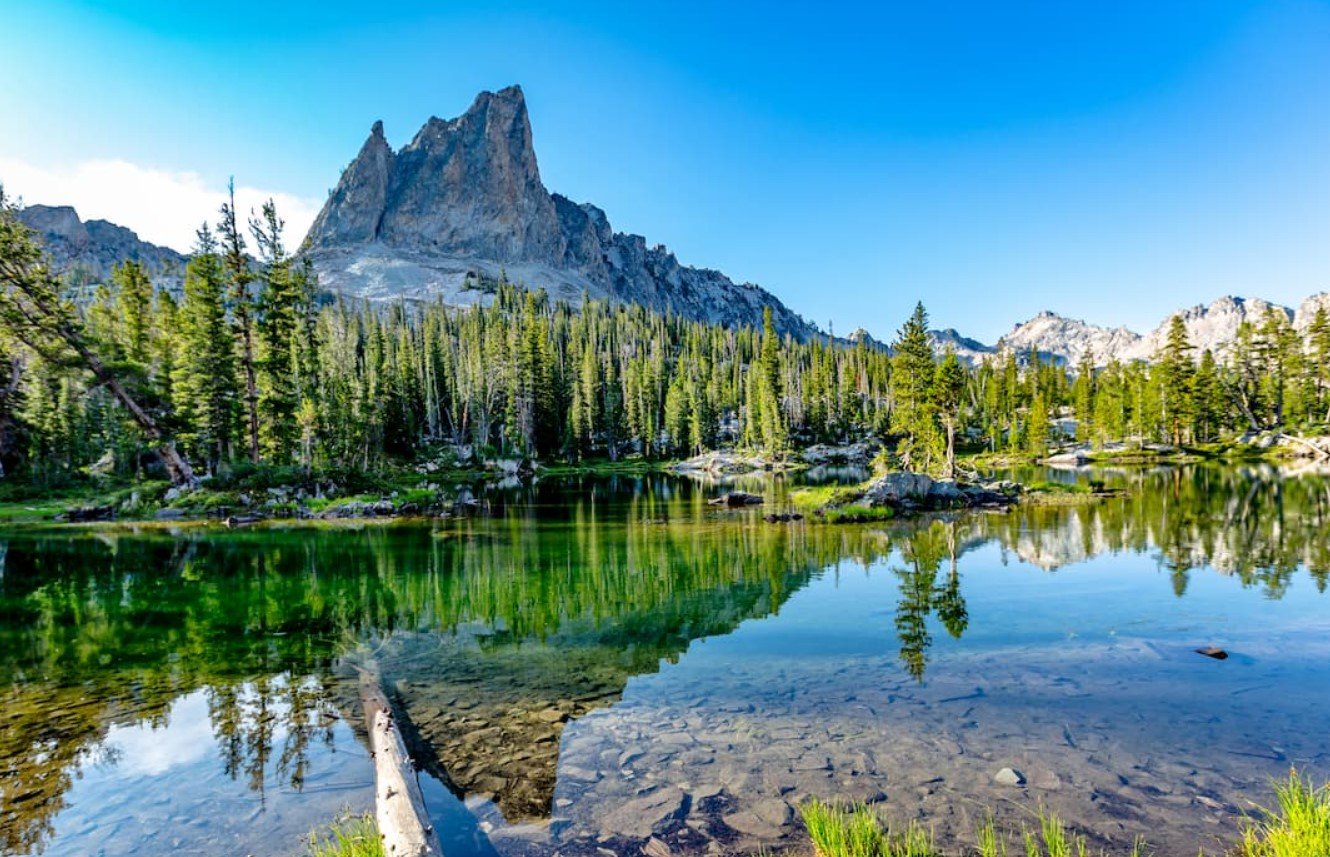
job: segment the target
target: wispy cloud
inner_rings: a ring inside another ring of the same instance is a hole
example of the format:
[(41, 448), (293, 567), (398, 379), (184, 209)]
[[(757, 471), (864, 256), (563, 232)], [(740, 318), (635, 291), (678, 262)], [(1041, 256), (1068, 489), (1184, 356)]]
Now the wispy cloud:
[[(164, 171), (121, 160), (88, 160), (69, 167), (44, 167), (0, 156), (0, 181), (9, 195), (21, 197), (26, 204), (72, 205), (83, 220), (104, 219), (135, 230), (143, 240), (185, 251), (192, 246), (197, 228), (205, 221), (215, 224), (218, 208), (225, 199), (226, 187), (209, 183), (196, 173)], [(287, 226), (288, 246), (294, 248), (303, 238), (319, 209), (320, 201), (273, 190), (247, 186), (236, 183), (237, 208), (242, 212), (256, 211), (265, 200), (272, 198)]]

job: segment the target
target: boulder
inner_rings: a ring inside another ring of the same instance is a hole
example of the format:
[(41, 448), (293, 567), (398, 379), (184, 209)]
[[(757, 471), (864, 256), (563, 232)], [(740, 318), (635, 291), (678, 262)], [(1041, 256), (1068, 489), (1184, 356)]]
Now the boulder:
[(929, 502), (936, 505), (949, 506), (965, 500), (965, 495), (956, 480), (937, 480), (929, 487), (926, 497)]
[(916, 500), (926, 498), (934, 483), (927, 475), (905, 471), (884, 474), (872, 481), (865, 490), (864, 501), (871, 506), (896, 505), (906, 500)]

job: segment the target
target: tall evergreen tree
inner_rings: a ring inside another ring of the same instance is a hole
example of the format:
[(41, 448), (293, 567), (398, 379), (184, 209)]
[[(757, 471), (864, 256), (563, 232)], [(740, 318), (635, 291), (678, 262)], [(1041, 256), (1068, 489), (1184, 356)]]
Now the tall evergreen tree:
[(933, 391), (935, 371), (933, 350), (927, 327), (928, 315), (921, 301), (900, 330), (893, 346), (894, 355), (891, 366), (892, 411), (891, 430), (899, 436), (897, 452), (902, 464), (908, 469), (926, 472), (934, 470), (943, 458), (944, 446), (938, 426), (936, 401)]
[(226, 313), (226, 274), (216, 239), (205, 223), (199, 231), (193, 254), (187, 266), (179, 315), (180, 349), (175, 371), (173, 398), (182, 426), (182, 440), (199, 452), (212, 469), (231, 456), (240, 393), (237, 382), (234, 342)]
[(253, 297), (250, 287), (254, 279), (246, 249), (246, 244), (235, 203), (234, 180), (228, 184), (229, 199), (221, 206), (218, 231), (224, 268), (226, 272), (229, 304), (242, 380), (244, 422), (250, 460), (256, 463), (260, 460), (259, 398), (255, 341)]

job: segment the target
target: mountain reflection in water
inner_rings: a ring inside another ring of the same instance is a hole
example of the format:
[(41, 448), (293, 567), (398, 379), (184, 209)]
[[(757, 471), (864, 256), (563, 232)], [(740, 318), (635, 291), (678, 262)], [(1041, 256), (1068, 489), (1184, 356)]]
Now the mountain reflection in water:
[[(895, 660), (899, 678), (882, 676), (896, 698), (935, 675), (930, 653), (946, 639), (956, 656), (997, 644), (990, 611), (974, 600), (967, 577), (990, 570), (990, 558), (1052, 572), (1110, 553), (1162, 571), (1164, 588), (1183, 597), (1196, 573), (1230, 575), (1262, 599), (1280, 599), (1303, 574), (1322, 592), (1330, 569), (1330, 481), (1318, 476), (1284, 479), (1264, 469), (1189, 468), (1124, 475), (1130, 494), (1085, 507), (1020, 507), (1006, 515), (967, 515), (880, 527), (765, 523), (756, 513), (709, 510), (699, 487), (667, 477), (547, 482), (503, 497), (495, 517), (418, 525), (246, 531), (74, 530), (1, 536), (0, 616), (0, 853), (27, 854), (80, 841), (61, 819), (81, 811), (90, 837), (99, 825), (117, 825), (130, 842), (136, 828), (111, 814), (66, 806), (85, 771), (116, 770), (150, 782), (165, 769), (122, 731), (131, 725), (159, 731), (187, 716), (211, 734), (212, 746), (188, 761), (257, 796), (278, 787), (298, 806), (307, 775), (349, 762), (345, 721), (359, 720), (347, 662), (372, 650), (410, 722), (410, 737), (425, 768), (461, 797), (487, 796), (506, 822), (549, 818), (564, 784), (588, 775), (576, 752), (582, 740), (609, 752), (604, 736), (563, 733), (585, 718), (588, 731), (641, 684), (627, 718), (700, 639), (748, 638), (812, 583), (851, 566), (894, 581), (894, 607), (849, 629)], [(744, 796), (732, 789), (696, 801), (741, 826)], [(569, 785), (569, 800), (609, 818), (618, 799)], [(732, 690), (722, 674), (695, 688), (701, 699), (720, 700)], [(179, 821), (170, 803), (136, 823), (167, 828)], [(763, 667), (779, 668), (786, 652), (774, 641), (759, 652)], [(1055, 588), (1074, 600), (1088, 582), (1073, 574)], [(715, 821), (716, 835), (766, 836)], [(289, 825), (311, 827), (325, 819), (292, 811)], [(1056, 602), (1027, 607), (1042, 616), (1064, 608)], [(247, 823), (263, 843), (263, 812)], [(853, 705), (822, 700), (839, 717)], [(191, 789), (186, 780), (172, 786), (182, 801)], [(818, 598), (837, 597), (820, 584)], [(352, 792), (366, 806), (368, 790)]]

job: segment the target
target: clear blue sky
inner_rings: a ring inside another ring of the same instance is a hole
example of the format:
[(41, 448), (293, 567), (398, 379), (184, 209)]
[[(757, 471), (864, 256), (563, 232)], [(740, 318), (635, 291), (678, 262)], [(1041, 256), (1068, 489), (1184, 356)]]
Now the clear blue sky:
[(989, 340), (1042, 308), (1142, 330), (1175, 308), (1234, 293), (1290, 302), (1330, 287), (1330, 3), (1153, 2), (712, 4), (532, 3), (252, 3), (212, 4), (206, 13), (179, 2), (0, 2), (0, 157), (50, 169), (103, 158), (198, 176), (218, 188), (231, 173), (242, 183), (320, 201), (380, 117), (394, 146), (404, 144), (428, 116), (459, 114), (479, 91), (521, 82), (527, 94), (543, 176), (548, 188), (606, 208), (615, 227), (670, 246), (682, 260), (759, 282), (816, 322), (890, 336), (918, 298), (926, 301), (935, 322)]

